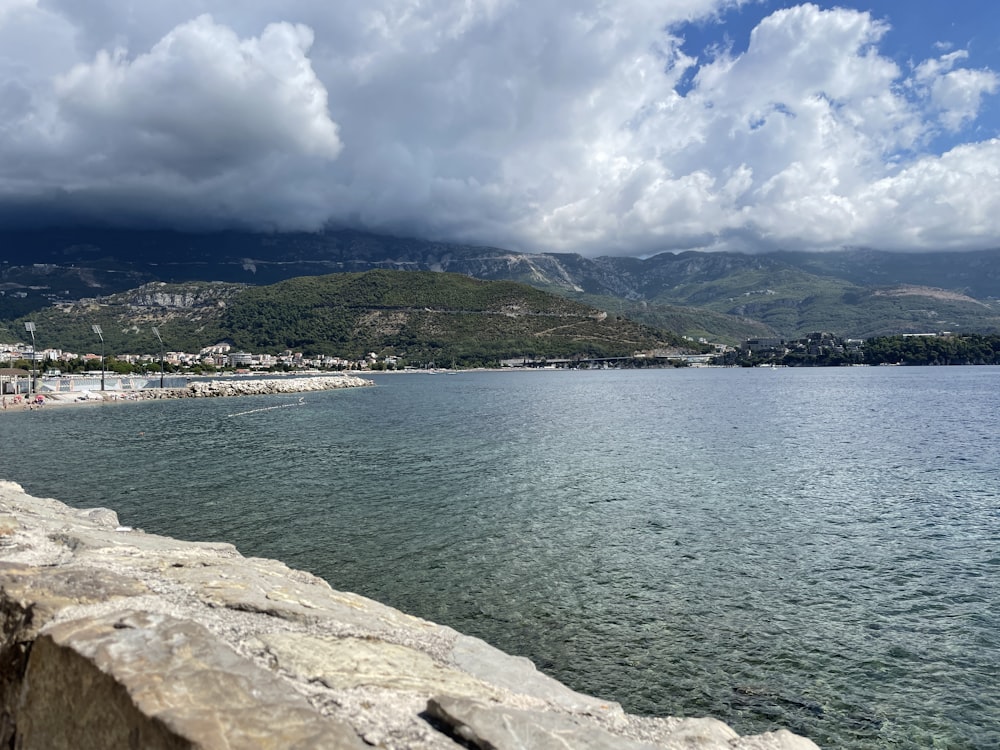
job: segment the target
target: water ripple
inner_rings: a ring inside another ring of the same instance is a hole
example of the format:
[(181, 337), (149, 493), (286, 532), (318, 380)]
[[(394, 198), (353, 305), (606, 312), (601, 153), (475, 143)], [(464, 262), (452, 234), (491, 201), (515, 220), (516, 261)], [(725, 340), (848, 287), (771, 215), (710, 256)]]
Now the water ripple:
[(4, 414), (5, 474), (35, 493), (119, 509), (123, 522), (186, 538), (234, 541), (245, 554), (275, 557), (328, 578), (334, 586), (360, 592), (523, 654), (575, 688), (623, 702), (634, 713), (717, 715), (744, 733), (788, 726), (826, 747), (971, 750), (1000, 747), (1000, 587), (1000, 509), (993, 418), (1000, 409), (995, 368), (849, 368), (828, 370), (466, 374), (454, 377), (382, 376), (376, 389), (308, 395), (302, 408), (283, 408), (299, 398), (263, 397)]

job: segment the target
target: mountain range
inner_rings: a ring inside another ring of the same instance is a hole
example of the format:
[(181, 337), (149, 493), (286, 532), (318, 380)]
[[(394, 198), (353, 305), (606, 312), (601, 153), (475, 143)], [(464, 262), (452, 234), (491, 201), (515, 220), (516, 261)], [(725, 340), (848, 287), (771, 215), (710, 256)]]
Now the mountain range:
[(950, 331), (1000, 333), (1000, 250), (909, 254), (860, 249), (821, 253), (788, 251), (757, 255), (695, 252), (663, 253), (643, 258), (610, 256), (591, 258), (569, 253), (527, 253), (498, 248), (375, 235), (347, 230), (318, 233), (260, 234), (234, 232), (191, 234), (173, 232), (87, 229), (0, 232), (0, 320), (10, 321), (55, 303), (102, 297), (156, 282), (218, 281), (262, 286), (298, 277), (380, 269), (449, 272), (486, 280), (518, 281), (621, 316), (684, 335), (732, 343), (754, 336), (798, 337), (817, 330), (857, 338), (904, 333)]

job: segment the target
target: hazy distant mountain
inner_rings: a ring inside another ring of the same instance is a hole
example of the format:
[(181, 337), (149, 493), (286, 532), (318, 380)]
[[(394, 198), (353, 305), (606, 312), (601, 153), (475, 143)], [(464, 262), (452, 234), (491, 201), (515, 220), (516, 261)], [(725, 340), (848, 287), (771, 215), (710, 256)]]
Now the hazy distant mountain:
[(222, 281), (261, 285), (301, 276), (380, 269), (447, 271), (482, 279), (519, 281), (684, 334), (731, 340), (766, 334), (792, 336), (819, 330), (859, 337), (891, 333), (949, 330), (1000, 332), (1000, 250), (963, 253), (898, 254), (869, 250), (849, 250), (820, 254), (785, 252), (763, 255), (688, 252), (659, 254), (645, 259), (621, 257), (586, 258), (575, 254), (526, 254), (498, 248), (451, 244), (342, 231), (313, 234), (189, 234), (149, 231), (113, 231), (88, 229), (0, 233), (0, 318), (9, 319), (35, 310), (55, 299), (81, 299), (130, 289), (146, 282)]

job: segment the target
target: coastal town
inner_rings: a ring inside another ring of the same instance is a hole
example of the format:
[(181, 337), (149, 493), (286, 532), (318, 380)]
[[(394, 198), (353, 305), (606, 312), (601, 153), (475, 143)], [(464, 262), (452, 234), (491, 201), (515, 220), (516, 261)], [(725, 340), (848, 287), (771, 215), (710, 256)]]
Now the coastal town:
[[(328, 355), (313, 356), (289, 349), (276, 354), (241, 351), (223, 341), (193, 353), (174, 351), (151, 354), (117, 354), (112, 357), (102, 348), (101, 353), (77, 353), (55, 348), (38, 349), (29, 343), (0, 343), (0, 394), (13, 396), (16, 404), (42, 405), (45, 394), (58, 398), (60, 394), (86, 398), (110, 392), (112, 398), (125, 398), (145, 389), (184, 386), (189, 380), (216, 376), (319, 373), (372, 372), (455, 369), (454, 363), (410, 363), (394, 355), (370, 352), (357, 360)], [(816, 332), (799, 339), (765, 338), (745, 339), (738, 347), (699, 341), (702, 352), (667, 349), (646, 351), (620, 357), (547, 357), (534, 355), (503, 359), (491, 366), (503, 369), (623, 369), (658, 367), (821, 367), (907, 364), (914, 365), (993, 364), (1000, 362), (1000, 336), (941, 333), (906, 334), (872, 339), (844, 339), (825, 332)], [(34, 327), (26, 327), (34, 339)]]
[[(994, 364), (1000, 357), (1000, 337), (946, 332), (910, 333), (872, 339), (842, 338), (827, 332), (815, 332), (794, 340), (776, 337), (746, 339), (736, 346), (689, 339), (704, 351), (694, 352), (674, 348), (634, 352), (630, 357), (549, 357), (536, 355), (506, 358), (493, 365), (500, 368), (591, 369), (658, 367), (757, 366), (831, 366), (893, 364)], [(26, 342), (0, 343), (0, 389), (5, 393), (19, 392), (24, 386), (18, 380), (53, 378), (69, 375), (79, 378), (99, 378), (103, 391), (107, 377), (117, 378), (123, 389), (151, 387), (132, 383), (170, 376), (210, 376), (216, 374), (287, 373), (307, 371), (336, 372), (454, 369), (453, 362), (408, 362), (393, 354), (370, 352), (356, 359), (286, 350), (276, 354), (244, 351), (222, 341), (194, 352), (162, 351), (157, 354), (143, 353), (73, 352), (57, 348), (37, 348)]]
[[(167, 351), (162, 354), (163, 365), (171, 371), (209, 371), (231, 368), (238, 369), (243, 368), (255, 370), (286, 369), (356, 370), (379, 369), (393, 369), (398, 361), (394, 356), (379, 357), (372, 352), (362, 359), (351, 360), (333, 356), (307, 356), (301, 352), (288, 350), (276, 355), (235, 351), (229, 343), (219, 343), (202, 349), (197, 353)], [(111, 355), (91, 352), (77, 353), (55, 348), (39, 349), (36, 353), (30, 343), (19, 342), (12, 344), (0, 343), (0, 365), (10, 366), (17, 361), (35, 362), (41, 370), (64, 372), (68, 369), (100, 370), (102, 359), (107, 363), (112, 362)], [(161, 362), (160, 354), (144, 354), (125, 353), (114, 355), (113, 362), (124, 364), (127, 371), (158, 370)]]
[(395, 369), (396, 357), (379, 357), (373, 353), (358, 361), (335, 357), (308, 357), (299, 352), (288, 351), (275, 355), (235, 351), (227, 342), (207, 347), (196, 354), (164, 351), (163, 355), (123, 354), (110, 359), (105, 355), (90, 353), (80, 354), (53, 348), (34, 350), (30, 344), (0, 344), (0, 394), (3, 411), (13, 407), (31, 409), (54, 403), (144, 400), (148, 398), (167, 398), (300, 392), (371, 384), (358, 378), (317, 378), (277, 381), (245, 380), (241, 386), (220, 386), (214, 382), (190, 382), (190, 376), (243, 375), (254, 373), (289, 373), (365, 371)]

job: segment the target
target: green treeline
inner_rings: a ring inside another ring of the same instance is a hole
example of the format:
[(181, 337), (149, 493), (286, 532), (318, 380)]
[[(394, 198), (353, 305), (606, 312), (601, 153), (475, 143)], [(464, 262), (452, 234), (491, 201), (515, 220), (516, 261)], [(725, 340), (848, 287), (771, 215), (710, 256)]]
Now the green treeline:
[(762, 364), (779, 364), (790, 366), (901, 365), (921, 366), (934, 365), (1000, 365), (1000, 334), (949, 334), (932, 336), (907, 336), (901, 335), (876, 337), (851, 344), (842, 339), (831, 337), (818, 344), (801, 341), (780, 345), (768, 350), (751, 352), (742, 350), (717, 358), (717, 363), (750, 366)]
[(942, 365), (1000, 364), (1000, 335), (963, 334), (943, 336), (895, 336), (871, 338), (864, 343), (863, 362), (867, 364)]

